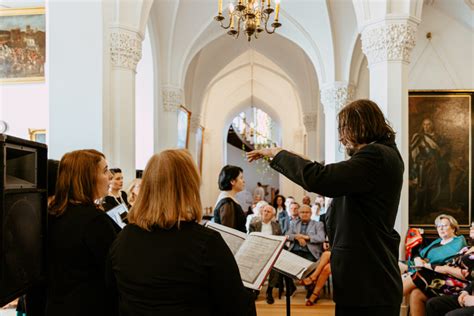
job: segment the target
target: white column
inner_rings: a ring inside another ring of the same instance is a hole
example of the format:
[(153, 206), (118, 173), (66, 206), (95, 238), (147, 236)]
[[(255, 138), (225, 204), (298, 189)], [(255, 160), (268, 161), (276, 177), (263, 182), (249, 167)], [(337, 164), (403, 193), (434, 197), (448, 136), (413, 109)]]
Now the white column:
[(339, 139), (337, 120), (337, 114), (342, 107), (353, 100), (355, 90), (354, 86), (344, 82), (334, 82), (322, 85), (321, 94), (321, 101), (324, 107), (325, 119), (325, 163), (327, 164), (341, 161), (345, 159), (345, 154), (340, 144)]
[(370, 72), (370, 98), (378, 104), (396, 132), (397, 145), (401, 152), (405, 164), (404, 185), (402, 189), (400, 207), (395, 226), (400, 235), (404, 236), (408, 228), (408, 150), (409, 146), (408, 133), (408, 77), (410, 53), (415, 45), (416, 28), (419, 21), (413, 18), (395, 19), (388, 18), (380, 22), (366, 25), (362, 30), (362, 48), (368, 60)]
[(172, 85), (163, 85), (161, 89), (161, 107), (159, 107), (158, 111), (157, 123), (155, 123), (155, 138), (158, 142), (155, 142), (155, 151), (159, 152), (165, 149), (173, 148), (177, 148), (177, 127), (178, 109), (183, 103), (183, 89)]
[(108, 113), (104, 113), (105, 126), (109, 129), (103, 132), (106, 133), (104, 145), (104, 150), (109, 161), (109, 165), (113, 167), (119, 167), (123, 170), (126, 181), (129, 181), (135, 177), (135, 171), (136, 167), (135, 160), (135, 85), (136, 67), (141, 57), (142, 41), (143, 39), (139, 32), (126, 28), (118, 26), (113, 26), (109, 28), (110, 58), (111, 69), (110, 78), (110, 103)]
[(317, 159), (318, 150), (319, 144), (317, 132), (317, 125), (318, 117), (317, 112), (311, 112), (303, 114), (303, 122), (306, 129), (307, 137), (307, 144), (304, 144), (307, 149), (306, 156), (313, 160)]

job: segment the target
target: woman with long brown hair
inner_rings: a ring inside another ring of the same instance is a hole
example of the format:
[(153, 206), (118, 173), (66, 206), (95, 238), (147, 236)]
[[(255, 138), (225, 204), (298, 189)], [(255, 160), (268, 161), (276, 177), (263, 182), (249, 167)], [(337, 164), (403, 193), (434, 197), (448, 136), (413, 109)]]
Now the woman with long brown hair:
[(46, 312), (48, 316), (60, 315), (77, 316), (87, 315), (92, 316), (114, 315), (115, 305), (112, 298), (107, 295), (113, 292), (107, 289), (105, 283), (105, 265), (107, 254), (112, 243), (116, 236), (114, 229), (99, 204), (100, 199), (107, 195), (110, 174), (104, 155), (96, 150), (77, 150), (65, 154), (60, 161), (55, 194), (49, 206), (48, 245), (48, 292)]
[(244, 289), (235, 259), (219, 233), (199, 225), (202, 215), (202, 209), (199, 191), (200, 187), (200, 176), (188, 150), (166, 150), (150, 158), (145, 169), (138, 197), (128, 216), (129, 223), (121, 232), (111, 248), (108, 266), (111, 281), (117, 284), (119, 295), (119, 306), (121, 315), (143, 315), (204, 316), (217, 315), (238, 316), (255, 315), (255, 305), (249, 292)]

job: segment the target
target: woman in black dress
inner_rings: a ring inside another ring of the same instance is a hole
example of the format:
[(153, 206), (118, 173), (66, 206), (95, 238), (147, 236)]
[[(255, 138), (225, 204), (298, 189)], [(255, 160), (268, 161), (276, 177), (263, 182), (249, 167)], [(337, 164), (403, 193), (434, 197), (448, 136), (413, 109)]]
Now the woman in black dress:
[(123, 176), (121, 168), (111, 168), (110, 171), (113, 176), (110, 182), (109, 194), (104, 198), (103, 206), (106, 212), (117, 206), (123, 203), (127, 208), (131, 208), (128, 202), (128, 197), (126, 192), (122, 191), (123, 185)]
[(249, 292), (245, 290), (234, 257), (219, 233), (199, 225), (202, 215), (202, 208), (199, 191), (200, 187), (200, 176), (188, 150), (166, 150), (151, 157), (145, 169), (140, 191), (136, 201), (129, 214), (129, 223), (118, 236), (111, 249), (108, 262), (108, 273), (111, 284), (117, 284), (119, 300), (120, 315), (221, 316), (240, 316), (255, 315), (255, 305)]
[(246, 229), (245, 225), (246, 221), (246, 217), (240, 205), (235, 197), (237, 193), (243, 190), (245, 186), (245, 181), (243, 177), (243, 170), (239, 167), (230, 165), (226, 165), (222, 169), (219, 175), (218, 184), (221, 191), (216, 203), (214, 210), (214, 222), (220, 224), (233, 228), (246, 233)]
[(49, 206), (48, 239), (48, 279), (47, 283), (48, 289), (46, 312), (47, 316), (81, 316), (86, 315), (93, 316), (116, 315), (116, 305), (112, 295), (113, 291), (105, 286), (105, 263), (109, 248), (116, 236), (115, 231), (106, 215), (98, 203), (107, 193), (110, 175), (104, 155), (96, 150), (77, 150), (64, 155), (60, 162), (55, 194)]

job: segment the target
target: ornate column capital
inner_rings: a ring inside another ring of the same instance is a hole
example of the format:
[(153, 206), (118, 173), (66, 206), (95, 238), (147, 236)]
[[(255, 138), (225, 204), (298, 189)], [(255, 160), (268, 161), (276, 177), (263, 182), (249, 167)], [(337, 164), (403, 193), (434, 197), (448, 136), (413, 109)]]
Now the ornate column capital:
[(407, 63), (409, 63), (411, 52), (415, 45), (416, 39), (416, 26), (406, 22), (397, 22), (399, 23), (377, 24), (366, 27), (363, 31), (361, 36), (362, 44), (362, 50), (367, 57), (369, 66), (384, 61), (401, 61)]
[(177, 111), (180, 106), (183, 102), (183, 90), (180, 88), (172, 86), (162, 86), (161, 91), (162, 102), (163, 106), (163, 110), (166, 112), (170, 112)]
[(115, 27), (110, 27), (110, 59), (113, 67), (129, 69), (135, 72), (138, 63), (141, 59), (142, 55), (142, 45), (143, 37), (138, 33), (124, 28), (113, 26)]
[(307, 132), (312, 132), (317, 130), (317, 121), (318, 117), (317, 112), (307, 112), (309, 113), (304, 113), (303, 118), (303, 122), (305, 126)]
[(323, 85), (320, 91), (321, 97), (321, 101), (324, 107), (325, 111), (329, 108), (333, 109), (337, 112), (346, 104), (353, 100), (355, 92), (355, 87), (350, 84), (342, 82), (336, 82)]
[(201, 125), (201, 121), (202, 117), (199, 115), (191, 115), (190, 126), (190, 130), (192, 133), (196, 133), (196, 132)]

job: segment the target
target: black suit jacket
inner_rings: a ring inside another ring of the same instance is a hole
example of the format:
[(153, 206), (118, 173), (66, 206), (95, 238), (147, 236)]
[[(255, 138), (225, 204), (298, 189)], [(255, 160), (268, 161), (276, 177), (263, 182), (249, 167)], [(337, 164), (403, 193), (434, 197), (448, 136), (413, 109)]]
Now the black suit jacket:
[(402, 298), (402, 284), (397, 262), (399, 249), (400, 235), (393, 229), (398, 208), (403, 178), (404, 164), (394, 142), (368, 144), (353, 155), (349, 160), (324, 166), (316, 162), (309, 161), (286, 151), (282, 151), (274, 157), (271, 166), (308, 191), (334, 198), (326, 214), (327, 232), (332, 249), (331, 262), (334, 290), (334, 299), (337, 304), (349, 306), (400, 306)]

